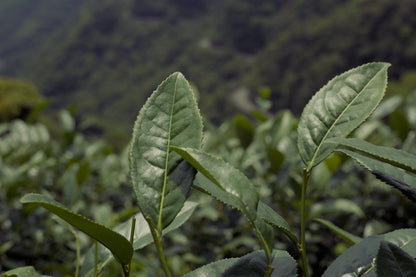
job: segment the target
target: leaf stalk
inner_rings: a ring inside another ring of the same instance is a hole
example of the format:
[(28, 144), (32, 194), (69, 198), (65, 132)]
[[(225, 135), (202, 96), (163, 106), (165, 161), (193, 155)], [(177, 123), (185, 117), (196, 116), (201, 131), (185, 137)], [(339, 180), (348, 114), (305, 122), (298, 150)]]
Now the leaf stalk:
[(309, 271), (307, 258), (306, 253), (305, 233), (306, 225), (306, 219), (307, 215), (306, 206), (306, 197), (307, 185), (309, 181), (311, 171), (307, 168), (303, 169), (303, 181), (302, 185), (301, 202), (301, 227), (300, 242), (301, 262), (304, 274), (305, 277), (309, 277)]
[(162, 242), (162, 236), (161, 232), (158, 232), (155, 227), (150, 217), (146, 216), (148, 217), (145, 218), (149, 225), (151, 232), (160, 261), (164, 272), (167, 277), (171, 277), (172, 276), (163, 251)]

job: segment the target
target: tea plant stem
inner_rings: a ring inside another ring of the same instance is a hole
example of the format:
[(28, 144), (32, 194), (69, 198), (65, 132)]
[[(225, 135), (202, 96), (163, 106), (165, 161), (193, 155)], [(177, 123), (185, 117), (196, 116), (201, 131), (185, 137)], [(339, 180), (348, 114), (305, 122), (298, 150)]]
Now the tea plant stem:
[(271, 264), (271, 251), (269, 246), (264, 238), (264, 237), (258, 227), (253, 223), (254, 229), (258, 238), (263, 246), (266, 256), (266, 260), (268, 267), (266, 272), (264, 276), (267, 277), (271, 276), (271, 272), (272, 273), (274, 269), (272, 265)]
[(152, 235), (155, 245), (162, 267), (167, 277), (171, 277), (170, 269), (169, 268), (166, 259), (164, 255), (163, 250), (161, 239), (162, 239), (162, 231), (160, 230), (161, 231), (156, 230), (156, 229), (150, 217), (145, 218), (149, 225)]
[[(134, 235), (136, 223), (136, 219), (134, 216), (132, 219), (132, 224), (130, 234), (130, 242), (132, 245), (133, 246), (134, 239)], [(131, 264), (131, 259), (130, 262), (128, 265), (123, 266), (123, 269), (125, 277), (129, 277), (130, 276)]]
[(302, 193), (301, 196), (301, 233), (300, 237), (301, 243), (300, 248), (301, 252), (302, 268), (303, 266), (304, 277), (309, 277), (308, 267), (308, 263), (306, 253), (305, 233), (306, 223), (306, 197), (307, 185), (309, 180), (310, 174), (310, 170), (304, 168), (303, 173)]
[(79, 267), (80, 255), (80, 251), (79, 240), (76, 232), (72, 227), (71, 230), (75, 238), (76, 246), (76, 264), (75, 275), (73, 276), (78, 277), (79, 275)]
[(94, 275), (95, 277), (98, 276), (98, 245), (97, 241), (94, 241), (95, 247), (94, 263)]

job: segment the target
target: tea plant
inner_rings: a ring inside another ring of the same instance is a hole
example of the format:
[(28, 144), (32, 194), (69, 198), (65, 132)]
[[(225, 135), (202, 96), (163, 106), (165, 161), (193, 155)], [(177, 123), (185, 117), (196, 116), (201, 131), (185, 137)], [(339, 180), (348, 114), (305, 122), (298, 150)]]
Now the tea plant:
[[(73, 212), (46, 195), (28, 194), (21, 199), (21, 203), (38, 204), (60, 217), (98, 242), (88, 253), (81, 270), (85, 276), (98, 275), (113, 258), (119, 263), (124, 276), (130, 276), (133, 252), (153, 242), (165, 275), (172, 276), (172, 271), (166, 259), (163, 244), (163, 236), (185, 223), (199, 204), (188, 199), (192, 188), (199, 191), (241, 212), (248, 221), (261, 249), (237, 258), (219, 260), (196, 269), (184, 276), (265, 276), (310, 276), (306, 235), (313, 211), (308, 208), (308, 188), (314, 173), (325, 160), (332, 159), (334, 153), (341, 153), (351, 158), (385, 183), (399, 190), (412, 201), (416, 201), (416, 156), (398, 149), (375, 145), (358, 138), (346, 138), (372, 114), (384, 96), (387, 83), (387, 63), (370, 63), (346, 72), (334, 78), (318, 92), (305, 107), (297, 127), (296, 147), (304, 169), (296, 162), (292, 162), (301, 170), (300, 211), (300, 232), (299, 236), (292, 231), (292, 226), (271, 207), (270, 200), (262, 199), (263, 195), (244, 173), (217, 155), (211, 154), (204, 150), (203, 139), (203, 125), (192, 89), (182, 74), (174, 73), (165, 80), (150, 97), (140, 112), (134, 126), (129, 158), (131, 178), (140, 212), (128, 221), (112, 229), (106, 227)], [(330, 229), (351, 246), (328, 267), (323, 276), (413, 276), (416, 271), (416, 229), (399, 229), (385, 234), (360, 238), (323, 219), (314, 219)], [(279, 143), (284, 137), (276, 135), (274, 140), (253, 144), (262, 140), (249, 137), (245, 144), (246, 150), (227, 159), (259, 171), (266, 177), (268, 173), (262, 167), (255, 155), (257, 151)], [(287, 250), (276, 249), (276, 232), (280, 232), (286, 236), (296, 251), (297, 262)], [(32, 267), (24, 267), (5, 272), (2, 276), (32, 276), (36, 273)], [(270, 168), (281, 166), (281, 153), (275, 149), (269, 153)], [(280, 113), (278, 123), (292, 129), (296, 124), (287, 113)], [(271, 129), (281, 127), (274, 125), (267, 127), (257, 135), (261, 137)], [(248, 122), (240, 117), (238, 126), (248, 126)]]

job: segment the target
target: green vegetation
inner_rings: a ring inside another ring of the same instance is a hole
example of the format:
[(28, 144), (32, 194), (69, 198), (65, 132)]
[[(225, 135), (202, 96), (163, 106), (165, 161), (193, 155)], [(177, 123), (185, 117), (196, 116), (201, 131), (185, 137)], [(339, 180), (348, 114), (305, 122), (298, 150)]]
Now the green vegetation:
[(45, 99), (40, 95), (35, 86), (27, 82), (22, 81), (18, 80), (13, 80), (4, 78), (0, 78), (0, 122), (7, 122), (18, 118), (26, 120), (30, 120), (31, 112), (33, 117), (35, 117), (34, 113), (39, 112), (39, 110), (45, 107), (47, 103)]
[(54, 108), (65, 108), (70, 104), (76, 105), (78, 114), (105, 134), (113, 144), (120, 142), (121, 148), (128, 140), (128, 136), (138, 108), (142, 106), (156, 84), (171, 72), (179, 71), (198, 83), (201, 110), (215, 125), (239, 111), (241, 98), (233, 96), (247, 90), (252, 99), (261, 86), (270, 86), (273, 110), (289, 109), (298, 116), (311, 96), (326, 80), (348, 69), (370, 61), (386, 61), (396, 65), (390, 72), (390, 80), (396, 80), (408, 70), (414, 70), (416, 55), (416, 23), (413, 16), (416, 12), (416, 3), (412, 0), (391, 1), (351, 0), (280, 1), (272, 0), (255, 1), (251, 0), (155, 0), (151, 1), (135, 0), (118, 1), (114, 0), (64, 1), (43, 0), (34, 2), (30, 0), (5, 0), (0, 3), (0, 36), (9, 38), (0, 44), (0, 74), (27, 79), (36, 84), (44, 95), (51, 99)]
[[(270, 115), (267, 90), (263, 90), (258, 98), (259, 108), (254, 114), (256, 123), (241, 115), (215, 129), (207, 121), (204, 129), (193, 89), (181, 73), (173, 73), (155, 90), (141, 110), (134, 125), (129, 151), (116, 156), (101, 142), (89, 143), (74, 131), (74, 124), (66, 111), (62, 113), (63, 136), (60, 143), (52, 141), (46, 128), (40, 124), (30, 125), (18, 120), (0, 125), (2, 176), (4, 181), (1, 205), (6, 239), (0, 245), (3, 266), (10, 269), (1, 276), (36, 276), (36, 271), (53, 275), (102, 276), (129, 275), (240, 276), (341, 276), (345, 275), (374, 276), (411, 276), (416, 270), (414, 203), (416, 199), (416, 161), (414, 108), (415, 94), (395, 95), (382, 102), (386, 88), (388, 63), (370, 63), (350, 70), (334, 78), (318, 91), (305, 107), (299, 119), (286, 110)], [(47, 262), (31, 257), (19, 266), (15, 248), (29, 242), (31, 251), (55, 257)], [(42, 206), (60, 218), (54, 218), (61, 226), (44, 216), (44, 210), (34, 208), (34, 204)], [(402, 112), (404, 127), (394, 119), (398, 110)], [(50, 248), (55, 242), (65, 256), (56, 257), (56, 247)], [(30, 190), (36, 193), (20, 195)], [(81, 213), (95, 220), (86, 219)], [(128, 182), (129, 171), (132, 184)]]

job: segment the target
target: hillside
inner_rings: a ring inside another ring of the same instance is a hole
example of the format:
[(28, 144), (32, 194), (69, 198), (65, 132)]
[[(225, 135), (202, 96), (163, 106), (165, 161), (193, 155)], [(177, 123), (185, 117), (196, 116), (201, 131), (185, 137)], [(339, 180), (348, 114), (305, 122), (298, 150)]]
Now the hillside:
[[(52, 99), (55, 107), (64, 107), (72, 103), (76, 104), (78, 115), (107, 134), (111, 132), (112, 140), (125, 140), (139, 108), (158, 83), (174, 71), (181, 71), (198, 88), (202, 112), (215, 122), (236, 112), (235, 98), (231, 97), (237, 90), (248, 90), (253, 96), (260, 87), (267, 86), (271, 88), (275, 109), (289, 108), (298, 113), (313, 93), (333, 76), (350, 68), (369, 61), (387, 61), (393, 64), (390, 73), (393, 79), (416, 66), (416, 4), (415, 0), (391, 1), (387, 0), (373, 1), (364, 0), (277, 1), (273, 0), (255, 1), (184, 0), (122, 1), (108, 0), (102, 1), (93, 0), (71, 6), (68, 1), (62, 1), (58, 10), (64, 17), (44, 17), (41, 13), (49, 10), (40, 4), (35, 8), (39, 13), (25, 21), (28, 27), (35, 17), (40, 27), (31, 31), (26, 28), (27, 35), (20, 38), (16, 35), (12, 36), (8, 45), (0, 47), (0, 58), (10, 55), (15, 58), (3, 59), (0, 75), (21, 77), (34, 82), (46, 96)], [(28, 9), (29, 1), (4, 1), (0, 9), (4, 13), (5, 2), (19, 12), (23, 6)], [(10, 27), (0, 27), (0, 32), (12, 32)], [(37, 2), (50, 5), (47, 0)]]

